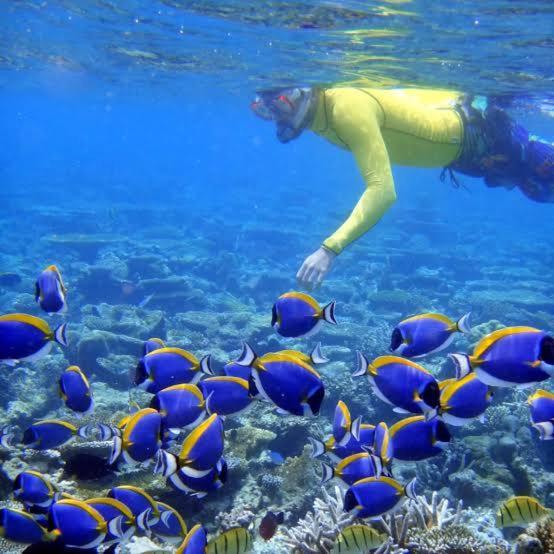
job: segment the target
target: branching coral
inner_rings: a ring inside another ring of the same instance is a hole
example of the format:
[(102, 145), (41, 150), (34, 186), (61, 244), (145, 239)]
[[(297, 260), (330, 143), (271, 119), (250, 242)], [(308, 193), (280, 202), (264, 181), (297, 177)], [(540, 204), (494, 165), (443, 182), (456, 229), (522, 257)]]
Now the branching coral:
[(529, 536), (538, 538), (542, 545), (544, 552), (547, 553), (554, 552), (554, 518), (549, 517), (534, 524), (529, 527), (526, 532)]
[(283, 530), (287, 536), (286, 544), (292, 549), (292, 554), (330, 554), (335, 538), (340, 531), (353, 522), (354, 517), (344, 512), (342, 494), (339, 487), (335, 487), (333, 494), (329, 494), (326, 490), (322, 488), (323, 498), (315, 499), (313, 512), (308, 512), (304, 519), (300, 520), (295, 528)]

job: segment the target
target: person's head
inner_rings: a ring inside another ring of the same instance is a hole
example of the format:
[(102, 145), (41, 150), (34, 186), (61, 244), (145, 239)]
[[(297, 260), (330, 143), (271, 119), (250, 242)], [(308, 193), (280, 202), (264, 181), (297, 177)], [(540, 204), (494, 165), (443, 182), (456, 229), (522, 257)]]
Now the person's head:
[(311, 88), (297, 88), (291, 88), (260, 91), (251, 104), (251, 108), (258, 117), (266, 120), (275, 121), (277, 129), (277, 137), (283, 144), (298, 137), (311, 122), (315, 113), (316, 97), (315, 91)]

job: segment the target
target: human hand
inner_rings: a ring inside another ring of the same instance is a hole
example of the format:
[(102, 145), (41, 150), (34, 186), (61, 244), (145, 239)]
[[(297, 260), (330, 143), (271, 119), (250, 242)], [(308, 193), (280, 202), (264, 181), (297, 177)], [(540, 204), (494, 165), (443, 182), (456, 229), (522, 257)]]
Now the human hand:
[(330, 270), (336, 254), (325, 248), (321, 247), (305, 259), (296, 276), (299, 284), (309, 290), (315, 288), (321, 284), (326, 275)]

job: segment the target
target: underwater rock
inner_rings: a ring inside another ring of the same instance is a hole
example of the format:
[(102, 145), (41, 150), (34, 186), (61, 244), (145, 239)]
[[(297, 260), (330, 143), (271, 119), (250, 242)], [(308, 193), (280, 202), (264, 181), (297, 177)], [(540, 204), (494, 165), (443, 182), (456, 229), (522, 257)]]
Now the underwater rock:
[(42, 237), (45, 242), (56, 247), (57, 251), (69, 250), (78, 252), (80, 257), (89, 261), (94, 261), (98, 253), (101, 249), (109, 246), (113, 247), (114, 244), (123, 244), (127, 242), (126, 238), (120, 235), (110, 234), (84, 234), (71, 233), (67, 234), (54, 234)]
[(153, 254), (143, 254), (141, 255), (129, 256), (126, 260), (128, 271), (130, 276), (138, 276), (143, 279), (165, 278), (171, 275), (172, 272), (166, 264), (164, 257)]
[(488, 505), (493, 506), (507, 498), (513, 495), (513, 490), (509, 487), (497, 481), (490, 479), (480, 478), (473, 469), (465, 469), (451, 475), (449, 479), (452, 493), (457, 498), (463, 498), (467, 505), (479, 506)]
[[(138, 356), (110, 354), (108, 357), (98, 357), (96, 368), (94, 372), (97, 379), (109, 382), (110, 386), (120, 390), (128, 388), (133, 381), (138, 360)], [(110, 407), (113, 411), (114, 405), (121, 410), (121, 402), (116, 401), (113, 388), (107, 388), (102, 395), (102, 382), (94, 385), (95, 407), (95, 413), (98, 414), (102, 406)]]
[(530, 536), (526, 534), (522, 534), (517, 537), (516, 543), (512, 551), (513, 554), (544, 554), (545, 551), (540, 540), (536, 537)]
[(110, 303), (117, 303), (123, 301), (127, 295), (134, 293), (134, 287), (130, 289), (126, 287), (124, 282), (121, 277), (116, 276), (117, 269), (110, 265), (87, 265), (81, 274), (76, 280), (75, 285), (75, 289), (79, 291), (87, 303), (99, 302)]
[(554, 552), (554, 518), (550, 517), (529, 526), (526, 532), (529, 536), (533, 537), (539, 540), (545, 553), (548, 554)]
[(77, 345), (76, 351), (77, 365), (84, 368), (90, 368), (89, 371), (93, 372), (98, 358), (107, 358), (111, 354), (123, 354), (138, 357), (140, 354), (143, 342), (141, 340), (123, 335), (119, 335), (106, 331), (94, 331), (81, 338)]
[(248, 460), (253, 457), (257, 457), (267, 446), (272, 441), (277, 438), (277, 434), (266, 429), (258, 428), (250, 425), (236, 428), (226, 432), (226, 443), (230, 452), (235, 456), (244, 460)]

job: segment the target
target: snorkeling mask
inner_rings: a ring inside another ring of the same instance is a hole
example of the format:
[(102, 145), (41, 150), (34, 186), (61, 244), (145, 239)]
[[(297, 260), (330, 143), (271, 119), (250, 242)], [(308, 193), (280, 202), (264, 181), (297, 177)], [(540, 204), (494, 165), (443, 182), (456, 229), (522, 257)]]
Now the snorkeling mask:
[(259, 93), (251, 104), (251, 108), (257, 116), (265, 120), (276, 122), (278, 139), (283, 143), (287, 143), (300, 135), (313, 118), (316, 102), (316, 96), (311, 88), (292, 88), (269, 91), (263, 91)]

